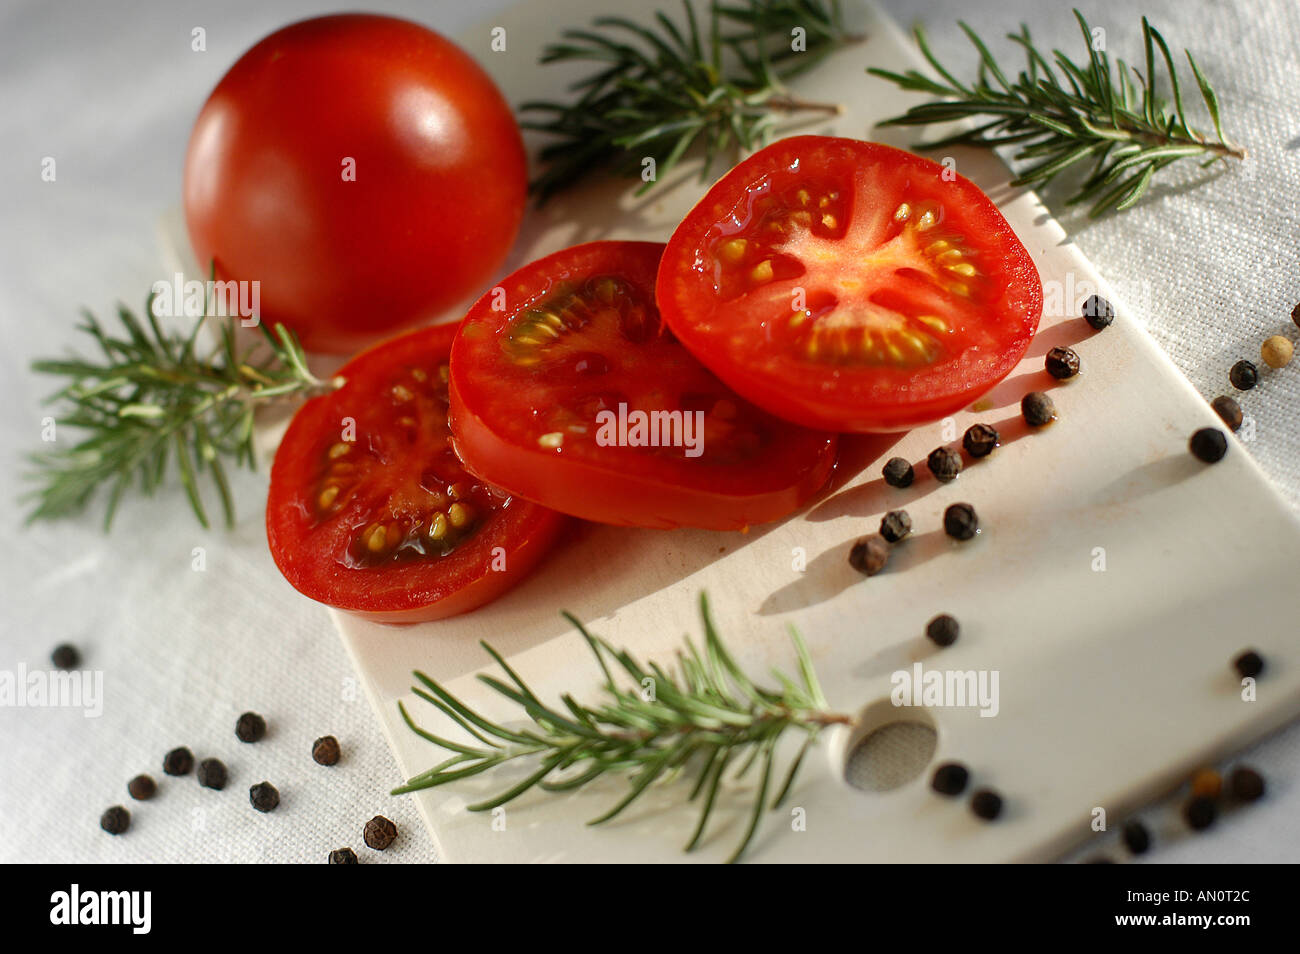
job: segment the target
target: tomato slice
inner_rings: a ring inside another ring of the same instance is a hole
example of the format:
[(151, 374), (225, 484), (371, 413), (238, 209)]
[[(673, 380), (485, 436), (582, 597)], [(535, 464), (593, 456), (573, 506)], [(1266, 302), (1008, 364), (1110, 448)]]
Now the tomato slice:
[(664, 319), (680, 341), (741, 395), (773, 413), (804, 425), (842, 431), (883, 432), (906, 429), (956, 412), (990, 389), (1017, 365), (1037, 328), (1042, 312), (1042, 283), (1029, 255), (995, 205), (978, 187), (937, 163), (888, 146), (840, 138), (802, 136), (779, 141), (743, 161), (709, 190), (671, 237), (658, 272), (657, 297)]
[(457, 327), (444, 325), (420, 330), (383, 343), (354, 358), (337, 373), (347, 382), (335, 392), (313, 398), (297, 411), (277, 451), (272, 470), (267, 512), (267, 534), (274, 561), (291, 585), (309, 597), (333, 607), (383, 622), (414, 622), (440, 618), (473, 609), (505, 592), (543, 557), (566, 521), (561, 515), (513, 497), (467, 474), (451, 445), (447, 416), (448, 358)]
[(606, 241), (571, 247), (523, 267), (474, 305), (452, 347), (450, 393), (454, 445), (471, 471), (518, 496), (573, 515), (605, 523), (665, 528), (685, 526), (732, 530), (782, 517), (801, 506), (823, 486), (833, 464), (836, 438), (786, 423), (740, 399), (682, 347), (662, 323), (652, 295), (662, 244)]

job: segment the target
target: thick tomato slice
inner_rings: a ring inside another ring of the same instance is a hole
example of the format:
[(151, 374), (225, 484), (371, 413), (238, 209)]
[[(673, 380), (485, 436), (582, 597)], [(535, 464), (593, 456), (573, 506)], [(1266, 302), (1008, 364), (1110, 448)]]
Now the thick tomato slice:
[(977, 186), (936, 163), (891, 147), (849, 139), (805, 136), (781, 140), (745, 160), (713, 186), (672, 235), (660, 267), (656, 296), (666, 322), (683, 344), (740, 394), (767, 410), (798, 423), (841, 431), (882, 432), (906, 429), (956, 412), (987, 391), (1017, 365), (1037, 328), (1042, 310), (1042, 283), (1029, 255), (993, 203)]
[(822, 487), (834, 462), (835, 437), (783, 422), (740, 399), (683, 348), (663, 325), (654, 301), (654, 282), (663, 245), (643, 242), (596, 242), (560, 251), (520, 269), (472, 307), (453, 345), (451, 363), (451, 422), (457, 450), (471, 471), (519, 496), (569, 514), (611, 524), (671, 528), (681, 526), (734, 529), (777, 519), (795, 510)]
[(544, 555), (565, 522), (561, 515), (511, 496), (468, 475), (452, 448), (447, 419), (448, 358), (456, 326), (437, 326), (401, 336), (362, 353), (337, 372), (347, 382), (335, 392), (309, 400), (295, 415), (275, 455), (267, 509), (267, 531), (272, 556), (287, 580), (303, 594), (330, 606), (383, 622), (414, 622), (440, 618), (476, 608), (506, 591)]

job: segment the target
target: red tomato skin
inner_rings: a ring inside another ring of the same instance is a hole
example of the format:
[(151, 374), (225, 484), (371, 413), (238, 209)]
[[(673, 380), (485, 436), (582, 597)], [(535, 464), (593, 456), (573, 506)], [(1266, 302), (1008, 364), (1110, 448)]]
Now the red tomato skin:
[[(308, 400), (294, 415), (273, 462), (266, 516), (267, 539), (274, 561), (288, 582), (301, 593), (332, 608), (376, 622), (406, 624), (437, 620), (471, 611), (499, 597), (528, 575), (548, 553), (571, 521), (554, 511), (517, 499), (485, 529), (487, 536), (474, 538), (471, 549), (454, 552), (439, 563), (400, 567), (401, 579), (391, 569), (350, 569), (307, 554), (304, 544), (309, 528), (304, 524), (313, 507), (305, 488), (311, 486), (312, 457), (295, 451), (311, 444), (320, 429), (338, 430), (340, 390)], [(363, 385), (372, 373), (384, 373), (397, 349), (446, 358), (457, 327), (452, 323), (412, 332), (368, 349), (339, 369), (338, 376)], [(495, 546), (507, 549), (506, 569), (490, 571), (465, 582), (463, 570), (487, 565)]]
[[(750, 474), (731, 473), (711, 487), (701, 480), (689, 488), (690, 503), (683, 503), (683, 489), (649, 472), (612, 471), (570, 455), (520, 445), (497, 434), (489, 423), (471, 410), (463, 392), (490, 378), (490, 369), (475, 366), (466, 332), (493, 328), (493, 315), (499, 314), (495, 295), (489, 291), (470, 310), (452, 347), (449, 418), (457, 451), (469, 472), (522, 498), (583, 519), (614, 525), (674, 529), (686, 526), (717, 530), (740, 530), (786, 517), (817, 495), (827, 481), (836, 459), (837, 439), (830, 433), (815, 433), (779, 422), (800, 461), (797, 479), (768, 479)], [(598, 241), (561, 250), (529, 264), (502, 280), (501, 284), (515, 300), (533, 300), (554, 281), (610, 271), (653, 289), (656, 263), (663, 248), (658, 242)]]
[[(945, 185), (964, 200), (963, 214), (981, 240), (1006, 246), (1006, 258), (1000, 265), (1015, 298), (1012, 307), (1020, 322), (1015, 334), (1006, 341), (993, 372), (983, 376), (976, 387), (965, 387), (958, 373), (930, 375), (929, 390), (939, 392), (934, 398), (899, 401), (867, 399), (852, 407), (829, 405), (824, 394), (835, 385), (838, 370), (779, 378), (751, 374), (717, 341), (693, 326), (689, 316), (702, 291), (698, 285), (683, 279), (696, 255), (696, 245), (731, 197), (762, 171), (765, 157), (778, 147), (794, 154), (824, 149), (851, 151), (867, 150), (876, 159), (906, 161), (927, 177), (940, 178), (946, 171), (943, 166), (923, 157), (881, 144), (820, 136), (800, 136), (781, 140), (741, 162), (710, 188), (670, 237), (656, 283), (656, 298), (665, 322), (698, 358), (741, 396), (775, 415), (807, 427), (841, 432), (884, 433), (904, 431), (932, 422), (964, 409), (1013, 371), (1037, 330), (1044, 304), (1041, 279), (1029, 253), (991, 200), (973, 183), (958, 174)], [(880, 390), (894, 393), (910, 384), (904, 372), (895, 372)]]
[[(183, 183), (185, 216), (195, 257), (205, 273), (212, 262), (219, 280), (260, 281), (261, 319), (291, 326), (309, 350), (347, 354), (400, 330), (428, 321), (479, 292), (502, 264), (516, 236), (526, 201), (526, 159), (520, 134), (509, 107), (487, 74), (463, 50), (423, 26), (393, 17), (347, 14), (300, 21), (269, 35), (244, 54), (218, 84), (200, 112), (189, 141)], [(355, 161), (355, 180), (346, 181), (344, 162)]]

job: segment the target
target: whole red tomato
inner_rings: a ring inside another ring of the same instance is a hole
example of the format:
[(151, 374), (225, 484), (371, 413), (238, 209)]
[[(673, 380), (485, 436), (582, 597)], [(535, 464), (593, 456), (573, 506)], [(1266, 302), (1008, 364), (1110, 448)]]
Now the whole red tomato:
[(190, 139), (184, 171), (184, 208), (193, 249), (205, 269), (213, 261), (219, 280), (260, 281), (260, 315), (265, 322), (282, 322), (299, 333), (307, 349), (345, 354), (397, 330), (425, 321), (481, 290), (505, 258), (517, 232), (526, 198), (526, 162), (520, 133), (507, 104), (487, 74), (460, 48), (417, 23), (375, 15), (337, 15), (301, 21), (271, 34), (246, 52), (222, 79), (201, 110)]

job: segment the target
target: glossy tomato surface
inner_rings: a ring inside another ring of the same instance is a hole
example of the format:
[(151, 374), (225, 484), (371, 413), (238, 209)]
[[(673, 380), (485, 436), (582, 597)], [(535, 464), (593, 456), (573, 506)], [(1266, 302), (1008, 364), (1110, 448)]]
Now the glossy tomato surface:
[(515, 494), (569, 514), (605, 523), (666, 528), (687, 526), (730, 530), (777, 519), (797, 509), (823, 486), (834, 461), (835, 437), (780, 421), (738, 397), (683, 348), (663, 324), (654, 302), (654, 282), (663, 245), (640, 242), (595, 242), (560, 251), (518, 270), (471, 309), (452, 348), (450, 394), (455, 446), (471, 471)]
[(309, 350), (347, 354), (401, 329), (420, 323), (480, 292), (504, 260), (518, 230), (525, 202), (526, 164), (521, 138), (510, 109), (486, 73), (456, 45), (418, 24), (385, 16), (337, 15), (297, 22), (263, 39), (242, 56), (219, 83), (203, 107), (191, 135), (185, 164), (183, 194), (188, 230), (197, 261), (206, 269), (214, 261), (219, 280), (260, 281), (261, 318), (293, 327)]
[(455, 326), (438, 326), (404, 335), (361, 354), (338, 371), (346, 383), (339, 389), (308, 401), (295, 415), (277, 451), (272, 471), (267, 513), (268, 541), (276, 564), (294, 588), (319, 602), (382, 622), (412, 622), (440, 618), (473, 609), (507, 590), (544, 556), (565, 522), (559, 514), (510, 496), (468, 475), (452, 449), (447, 421), (447, 364)]
[(934, 162), (888, 146), (840, 138), (802, 136), (779, 141), (743, 161), (709, 190), (671, 237), (660, 268), (656, 295), (665, 320), (682, 343), (739, 393), (773, 413), (808, 426), (842, 431), (885, 432), (912, 428), (962, 409), (1005, 377), (1020, 360), (1039, 324), (1043, 298), (1040, 278), (1030, 256), (993, 203), (976, 185)]

